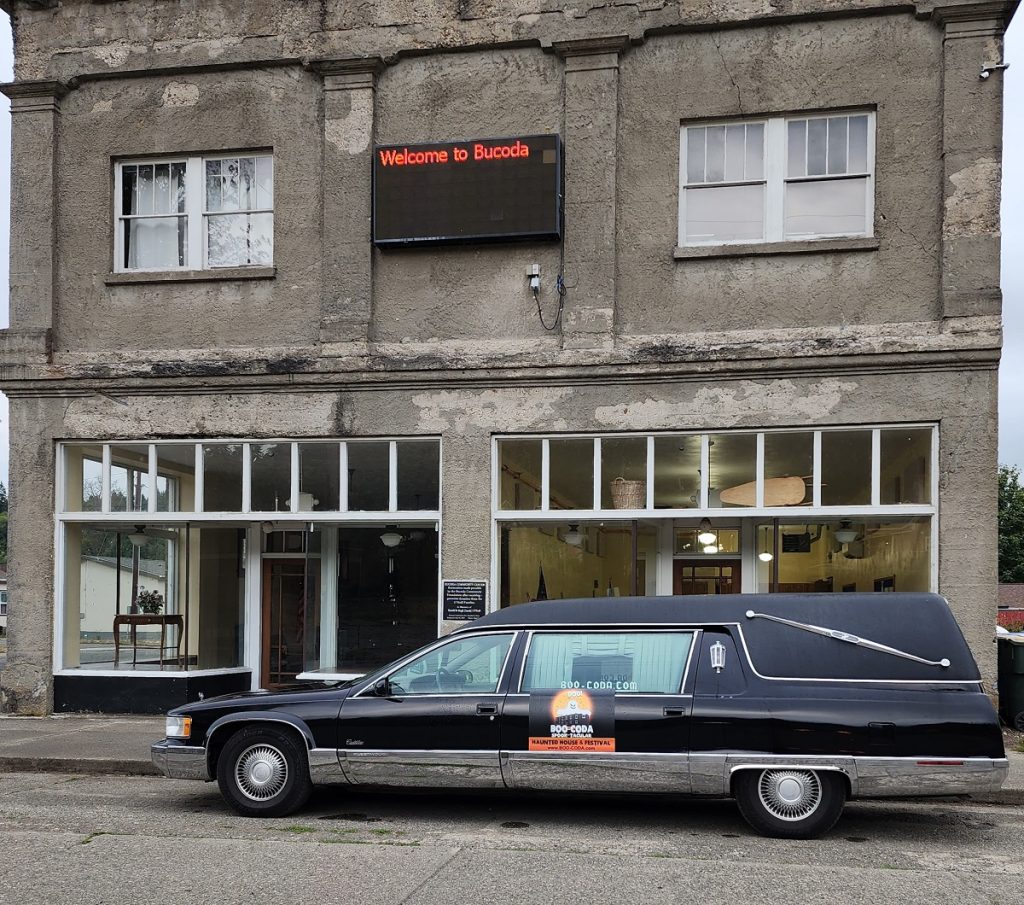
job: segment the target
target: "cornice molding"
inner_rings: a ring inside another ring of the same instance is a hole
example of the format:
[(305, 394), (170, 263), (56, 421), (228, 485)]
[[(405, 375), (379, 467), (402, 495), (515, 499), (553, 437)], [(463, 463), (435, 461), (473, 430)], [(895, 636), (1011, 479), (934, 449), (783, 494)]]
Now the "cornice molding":
[(617, 35), (553, 42), (551, 48), (553, 52), (564, 59), (574, 57), (607, 54), (619, 54), (632, 44), (632, 38), (628, 35), (621, 34)]
[(12, 101), (31, 100), (50, 100), (55, 102), (67, 94), (69, 89), (65, 83), (55, 80), (33, 80), (31, 81), (17, 81), (5, 83), (0, 83), (0, 91)]
[(1019, 0), (969, 0), (969, 2), (949, 2), (949, 0), (921, 0), (916, 4), (917, 13), (920, 18), (930, 18), (938, 24), (944, 26), (951, 23), (990, 21), (996, 21), (1005, 29), (1017, 8)]

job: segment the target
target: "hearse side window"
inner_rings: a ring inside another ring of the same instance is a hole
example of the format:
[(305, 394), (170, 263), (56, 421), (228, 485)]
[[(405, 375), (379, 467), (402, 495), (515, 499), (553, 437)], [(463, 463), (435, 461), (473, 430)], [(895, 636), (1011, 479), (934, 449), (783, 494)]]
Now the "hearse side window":
[(533, 636), (527, 656), (521, 692), (545, 689), (579, 688), (641, 694), (679, 694), (693, 635), (688, 632), (574, 633), (566, 632), (539, 632)]
[(407, 664), (389, 677), (392, 693), (398, 695), (435, 694), (483, 694), (496, 692), (502, 670), (514, 633), (475, 636), (453, 641), (437, 648)]

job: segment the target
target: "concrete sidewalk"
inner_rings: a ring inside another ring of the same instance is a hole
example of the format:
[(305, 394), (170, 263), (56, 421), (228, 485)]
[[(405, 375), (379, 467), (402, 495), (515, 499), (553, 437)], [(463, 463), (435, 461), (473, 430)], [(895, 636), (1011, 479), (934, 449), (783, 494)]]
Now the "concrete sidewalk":
[[(0, 715), (0, 772), (47, 772), (134, 775), (154, 775), (158, 773), (150, 759), (150, 745), (164, 736), (164, 717), (100, 716), (13, 717)], [(977, 801), (998, 804), (1024, 805), (1024, 753), (1008, 752), (1010, 772), (1001, 792), (972, 797)]]

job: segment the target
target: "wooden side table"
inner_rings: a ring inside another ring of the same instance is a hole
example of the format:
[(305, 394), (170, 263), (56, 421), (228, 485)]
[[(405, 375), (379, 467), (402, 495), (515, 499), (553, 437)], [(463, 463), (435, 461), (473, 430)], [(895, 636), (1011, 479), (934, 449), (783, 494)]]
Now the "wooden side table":
[[(115, 648), (115, 665), (119, 666), (120, 633), (123, 626), (129, 626), (131, 643), (133, 648), (133, 666), (136, 666), (138, 645), (137, 628), (141, 625), (159, 625), (161, 630), (159, 654), (159, 661), (161, 668), (164, 664), (164, 651), (169, 648), (176, 650), (176, 662), (180, 662), (180, 652), (183, 634), (184, 622), (182, 615), (162, 614), (121, 614), (114, 617), (113, 629)], [(166, 644), (166, 633), (169, 626), (177, 626), (177, 642), (172, 647)]]

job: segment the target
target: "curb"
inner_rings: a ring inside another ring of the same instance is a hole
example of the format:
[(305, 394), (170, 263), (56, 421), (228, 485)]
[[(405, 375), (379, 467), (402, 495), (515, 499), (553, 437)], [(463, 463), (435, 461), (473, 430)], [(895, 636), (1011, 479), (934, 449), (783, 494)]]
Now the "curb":
[(2, 756), (0, 760), (0, 773), (11, 772), (55, 773), (99, 775), (140, 776), (159, 776), (163, 774), (149, 761), (133, 760), (89, 759), (88, 758), (68, 759), (45, 757), (14, 757)]

